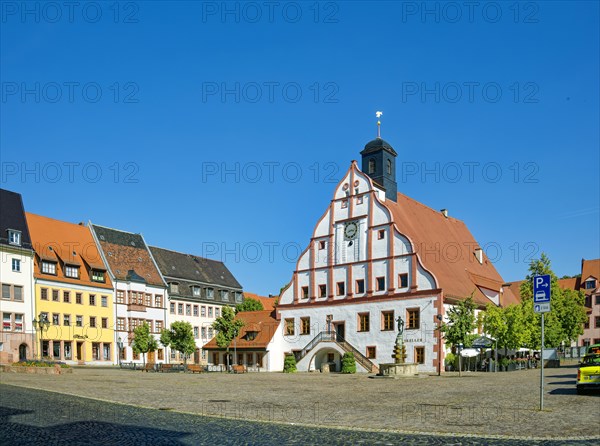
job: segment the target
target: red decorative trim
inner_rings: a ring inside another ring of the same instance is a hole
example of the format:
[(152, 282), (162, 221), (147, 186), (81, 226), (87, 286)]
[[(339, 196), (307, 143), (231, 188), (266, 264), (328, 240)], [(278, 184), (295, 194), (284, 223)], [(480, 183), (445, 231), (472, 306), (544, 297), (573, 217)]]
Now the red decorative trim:
[(383, 301), (402, 301), (417, 298), (426, 298), (430, 299), (441, 293), (441, 289), (435, 289), (433, 290), (425, 290), (407, 293), (396, 293), (392, 295), (387, 294), (368, 297), (358, 297), (351, 299), (343, 299), (327, 301), (309, 302), (302, 302), (295, 305), (290, 304), (278, 305), (278, 310), (285, 310), (305, 307), (309, 307), (329, 305), (346, 305), (360, 303), (367, 303)]
[(395, 260), (394, 255), (395, 247), (394, 249), (395, 241), (395, 237), (393, 225), (390, 222), (389, 227), (387, 232), (388, 240), (388, 252), (390, 259), (388, 262), (388, 274), (389, 278), (388, 283), (388, 291), (392, 293), (395, 289), (394, 282), (395, 284)]
[(416, 290), (418, 289), (417, 276), (417, 264), (418, 260), (416, 254), (417, 253), (412, 253), (411, 266), (411, 280), (410, 289), (412, 290)]

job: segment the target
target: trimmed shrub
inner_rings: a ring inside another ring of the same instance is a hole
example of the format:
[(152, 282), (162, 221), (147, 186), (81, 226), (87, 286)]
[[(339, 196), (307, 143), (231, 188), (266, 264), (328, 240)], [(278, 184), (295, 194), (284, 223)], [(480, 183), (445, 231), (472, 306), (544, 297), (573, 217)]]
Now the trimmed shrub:
[(284, 367), (283, 372), (286, 373), (294, 373), (297, 371), (296, 364), (296, 360), (294, 355), (293, 354), (291, 355), (286, 355), (284, 362)]
[(347, 374), (352, 374), (356, 373), (356, 361), (354, 356), (352, 352), (348, 352), (343, 354), (342, 361), (342, 367), (341, 372)]

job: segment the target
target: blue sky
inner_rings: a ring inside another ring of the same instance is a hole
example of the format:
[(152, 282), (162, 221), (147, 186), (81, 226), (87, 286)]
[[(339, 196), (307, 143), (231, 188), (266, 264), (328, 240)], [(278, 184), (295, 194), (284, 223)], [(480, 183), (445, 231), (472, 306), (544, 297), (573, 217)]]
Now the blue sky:
[(529, 260), (547, 252), (558, 275), (579, 273), (581, 258), (600, 258), (599, 177), (599, 10), (597, 2), (482, 2), (471, 10), (461, 2), (225, 2), (84, 2), (70, 10), (64, 3), (3, 2), (1, 13), (1, 187), (22, 193), (27, 211), (73, 222), (87, 221), (143, 234), (149, 244), (223, 260), (247, 291), (273, 295), (291, 279), (299, 249), (306, 247), (315, 223), (328, 205), (336, 183), (376, 131), (375, 111), (382, 110), (382, 135), (398, 152), (398, 190), (435, 209), (448, 208), (451, 216), (464, 220), (506, 281), (525, 276)]

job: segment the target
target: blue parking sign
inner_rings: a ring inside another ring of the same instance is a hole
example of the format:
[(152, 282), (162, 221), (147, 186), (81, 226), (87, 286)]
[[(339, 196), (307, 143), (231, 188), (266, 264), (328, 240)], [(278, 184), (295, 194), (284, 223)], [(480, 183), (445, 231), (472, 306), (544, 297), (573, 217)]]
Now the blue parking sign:
[(550, 275), (542, 275), (538, 276), (534, 276), (533, 281), (533, 289), (534, 303), (543, 303), (550, 302), (551, 295), (551, 291), (550, 282), (551, 282)]

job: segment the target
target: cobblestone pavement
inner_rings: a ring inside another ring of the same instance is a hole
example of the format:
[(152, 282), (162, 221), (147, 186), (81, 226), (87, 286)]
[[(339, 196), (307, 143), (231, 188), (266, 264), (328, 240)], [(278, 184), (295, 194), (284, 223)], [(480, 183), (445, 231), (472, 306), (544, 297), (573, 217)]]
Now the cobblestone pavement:
[[(147, 413), (182, 417), (192, 425), (220, 425), (227, 423), (238, 432), (266, 431), (273, 433), (263, 444), (290, 443), (295, 437), (285, 437), (288, 428), (302, 433), (300, 444), (315, 443), (314, 437), (305, 436), (319, 431), (315, 429), (301, 430), (298, 425), (347, 428), (354, 431), (341, 434), (336, 430), (322, 432), (329, 440), (341, 435), (358, 435), (345, 443), (359, 443), (366, 430), (382, 431), (366, 443), (385, 442), (391, 432), (466, 435), (452, 444), (493, 444), (519, 444), (525, 441), (541, 444), (573, 444), (573, 440), (587, 440), (581, 444), (597, 444), (600, 439), (600, 399), (598, 395), (577, 395), (575, 391), (576, 368), (572, 366), (546, 370), (545, 411), (539, 411), (539, 370), (529, 370), (504, 373), (466, 373), (460, 378), (454, 374), (406, 379), (371, 379), (365, 374), (347, 375), (310, 373), (289, 375), (279, 373), (221, 374), (146, 373), (126, 370), (81, 368), (68, 375), (33, 375), (4, 373), (0, 375), (0, 383), (40, 389), (132, 405), (137, 407), (107, 405), (125, 413), (146, 408), (159, 409)], [(425, 443), (418, 443), (426, 437), (410, 436), (410, 444), (433, 444), (430, 435)], [(280, 423), (267, 425), (243, 422), (253, 420)], [(453, 436), (437, 437), (444, 444), (452, 441)], [(2, 405), (6, 407), (5, 389), (15, 389), (3, 385)], [(514, 438), (517, 443), (507, 443), (497, 438)], [(206, 415), (212, 418), (198, 417), (186, 418), (189, 414)], [(389, 437), (392, 445), (402, 439)], [(210, 438), (193, 441), (213, 443)], [(12, 406), (20, 410), (29, 410), (24, 407)], [(148, 427), (160, 428), (160, 423)], [(174, 424), (181, 427), (188, 424)]]
[[(109, 403), (50, 392), (0, 385), (2, 400), (0, 404), (0, 444), (37, 445), (206, 445), (315, 445), (319, 444), (336, 445), (447, 445), (467, 445), (514, 446), (522, 444), (524, 440), (400, 434), (389, 432), (371, 432), (273, 424), (208, 417)], [(594, 445), (594, 441), (533, 440), (527, 444), (552, 446), (565, 445)]]

